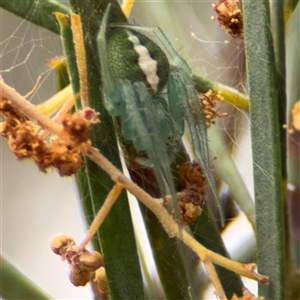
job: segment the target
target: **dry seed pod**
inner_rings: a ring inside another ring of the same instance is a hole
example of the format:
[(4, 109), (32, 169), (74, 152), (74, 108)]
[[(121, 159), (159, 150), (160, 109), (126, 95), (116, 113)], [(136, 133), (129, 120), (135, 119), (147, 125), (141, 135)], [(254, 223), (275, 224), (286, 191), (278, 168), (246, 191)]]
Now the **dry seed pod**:
[(200, 216), (202, 212), (202, 208), (199, 206), (195, 205), (192, 203), (187, 203), (179, 202), (179, 206), (182, 220), (182, 225), (187, 225), (192, 223)]

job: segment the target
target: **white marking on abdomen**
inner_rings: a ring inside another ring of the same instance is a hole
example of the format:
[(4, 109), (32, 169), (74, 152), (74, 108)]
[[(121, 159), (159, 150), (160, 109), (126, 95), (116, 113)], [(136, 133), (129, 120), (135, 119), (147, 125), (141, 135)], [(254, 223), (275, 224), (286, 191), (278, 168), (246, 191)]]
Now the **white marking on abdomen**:
[(145, 46), (141, 45), (139, 40), (138, 37), (134, 36), (132, 33), (128, 32), (129, 37), (127, 38), (133, 43), (135, 51), (139, 54), (138, 64), (145, 75), (147, 81), (155, 93), (157, 92), (157, 87), (159, 82), (159, 78), (157, 75), (157, 61), (153, 60), (150, 55), (147, 48)]

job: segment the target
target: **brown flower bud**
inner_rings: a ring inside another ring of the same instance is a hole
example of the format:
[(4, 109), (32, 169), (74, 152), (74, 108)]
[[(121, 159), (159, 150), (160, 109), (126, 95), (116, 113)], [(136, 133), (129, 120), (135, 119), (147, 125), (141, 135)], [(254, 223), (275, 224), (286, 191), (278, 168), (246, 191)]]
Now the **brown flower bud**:
[(94, 271), (101, 267), (103, 262), (103, 260), (102, 256), (99, 252), (93, 251), (95, 252), (91, 252), (87, 251), (89, 252), (84, 252), (79, 256), (79, 260), (82, 265), (83, 265), (82, 268), (89, 271)]
[(91, 277), (91, 273), (89, 271), (80, 269), (77, 265), (70, 265), (70, 269), (69, 278), (71, 282), (74, 286), (84, 286), (89, 282)]
[(70, 247), (71, 246), (75, 245), (75, 242), (72, 237), (62, 234), (57, 234), (50, 239), (50, 245), (51, 249), (55, 254), (60, 255), (64, 255), (66, 252)]
[(95, 275), (94, 280), (93, 280), (99, 292), (103, 293), (101, 294), (106, 294), (109, 292), (107, 278), (106, 274), (105, 269), (106, 268), (102, 267), (98, 269), (97, 268)]

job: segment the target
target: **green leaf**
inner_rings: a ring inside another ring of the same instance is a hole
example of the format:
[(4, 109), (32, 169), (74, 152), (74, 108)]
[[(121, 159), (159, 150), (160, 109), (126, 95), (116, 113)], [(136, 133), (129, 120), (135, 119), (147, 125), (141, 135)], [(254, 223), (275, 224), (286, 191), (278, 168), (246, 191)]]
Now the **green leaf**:
[(144, 218), (145, 223), (154, 258), (160, 281), (163, 287), (165, 299), (173, 300), (174, 299), (198, 299), (197, 295), (199, 291), (199, 279), (197, 265), (198, 267), (199, 258), (186, 245), (174, 238), (170, 238), (162, 227), (153, 213), (141, 205), (142, 214)]
[(1, 282), (0, 290), (0, 294), (3, 298), (8, 300), (11, 299), (13, 300), (18, 299), (41, 299), (39, 300), (48, 299), (52, 299), (54, 298), (48, 295), (38, 287), (21, 272), (3, 257), (0, 255), (0, 284)]
[[(61, 13), (55, 13), (55, 16), (59, 24), (60, 28), (60, 35), (62, 42), (63, 47), (63, 51), (67, 60), (67, 68), (70, 80), (72, 82), (72, 86), (73, 94), (75, 95), (79, 93), (80, 92), (79, 77), (77, 66), (76, 55), (74, 46), (73, 41), (72, 31), (71, 29), (69, 20), (67, 19), (65, 14)], [(78, 100), (75, 105), (79, 105)]]
[(219, 129), (213, 126), (208, 130), (209, 139), (210, 143), (210, 149), (217, 158), (213, 163), (214, 169), (218, 175), (228, 186), (230, 190), (230, 193), (243, 212), (244, 212), (251, 224), (254, 230), (256, 228), (255, 213), (255, 206), (246, 186), (232, 158), (230, 151), (225, 143), (224, 138), (221, 134)]
[(40, 1), (32, 0), (0, 0), (0, 7), (1, 7), (22, 18), (51, 31), (59, 35), (59, 28), (56, 20), (52, 12), (60, 12), (66, 14), (70, 13), (70, 9), (66, 6), (57, 1), (53, 0), (38, 0)]
[(269, 1), (245, 1), (243, 5), (245, 22), (245, 41), (249, 94), (251, 101), (250, 107), (254, 178), (257, 222), (258, 268), (260, 273), (270, 276), (270, 286), (259, 286), (259, 295), (269, 299), (285, 299), (284, 291), (285, 281), (285, 255), (284, 224), (284, 213), (282, 189), (282, 157), (279, 137), (281, 126), (279, 122), (281, 119), (279, 105), (280, 98), (277, 88), (277, 76), (272, 37), (269, 8)]

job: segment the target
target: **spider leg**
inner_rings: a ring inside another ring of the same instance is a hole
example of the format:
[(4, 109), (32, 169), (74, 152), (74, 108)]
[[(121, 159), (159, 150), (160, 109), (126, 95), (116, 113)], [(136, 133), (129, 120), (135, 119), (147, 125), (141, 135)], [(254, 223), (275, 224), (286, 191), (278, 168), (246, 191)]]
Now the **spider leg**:
[[(166, 194), (171, 194), (173, 201), (175, 201), (174, 207), (178, 217), (180, 216), (179, 211), (176, 200), (176, 191), (175, 189), (173, 175), (170, 167), (171, 163), (168, 153), (167, 148), (165, 141), (161, 135), (161, 122), (157, 121), (155, 117), (157, 114), (156, 108), (150, 95), (145, 85), (141, 82), (137, 82), (133, 84), (133, 85), (136, 96), (140, 106), (138, 113), (141, 115), (143, 121), (141, 124), (137, 124), (139, 130), (143, 127), (148, 133), (148, 135), (151, 140), (151, 144), (149, 148), (142, 150), (146, 150), (150, 160), (161, 191), (164, 198)], [(128, 99), (125, 101), (133, 101)]]
[(149, 150), (153, 147), (151, 138), (149, 135), (148, 129), (145, 125), (144, 119), (141, 113), (143, 109), (134, 89), (133, 86), (129, 80), (119, 80), (119, 86), (121, 93), (120, 110), (121, 126), (124, 138), (132, 141), (136, 149), (141, 151), (145, 150)]
[(174, 105), (173, 101), (169, 101), (164, 97), (155, 95), (152, 99), (153, 107), (155, 113), (154, 117), (156, 123), (159, 128), (160, 136), (162, 140), (166, 144), (169, 157), (171, 162), (174, 160), (175, 156), (179, 149), (181, 144), (181, 138), (184, 131), (184, 116), (183, 109), (182, 105)]
[(171, 98), (176, 102), (182, 103), (184, 110), (186, 120), (188, 125), (192, 140), (193, 150), (195, 156), (199, 162), (204, 173), (211, 191), (214, 197), (221, 216), (221, 223), (224, 224), (224, 217), (220, 200), (211, 174), (209, 154), (209, 149), (206, 124), (204, 116), (199, 104), (197, 94), (194, 88), (194, 85), (190, 75), (181, 67), (174, 67), (169, 76), (168, 89)]
[(177, 87), (172, 74), (172, 70), (169, 75), (168, 82), (168, 99), (169, 97), (168, 106), (168, 110), (172, 120), (174, 129), (173, 128), (174, 139), (175, 141), (179, 141), (180, 142), (182, 137), (184, 133), (184, 116), (185, 118), (183, 102), (175, 100), (180, 96), (178, 94), (181, 90), (177, 88)]

